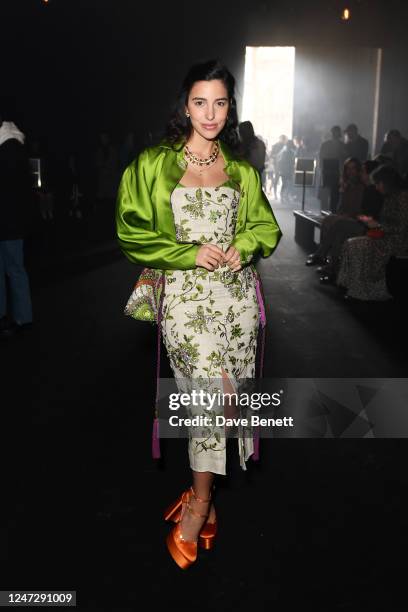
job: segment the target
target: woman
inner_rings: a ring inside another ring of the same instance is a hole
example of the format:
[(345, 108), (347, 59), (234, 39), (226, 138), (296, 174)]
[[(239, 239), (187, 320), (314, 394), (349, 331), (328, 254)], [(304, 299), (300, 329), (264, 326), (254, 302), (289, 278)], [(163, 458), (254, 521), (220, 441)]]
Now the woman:
[(361, 212), (361, 206), (363, 197), (364, 187), (362, 180), (362, 163), (356, 158), (349, 158), (344, 161), (343, 172), (340, 182), (340, 203), (336, 213), (339, 215), (354, 218)]
[[(161, 325), (164, 341), (177, 383), (182, 390), (200, 387), (216, 391), (222, 381), (221, 392), (233, 392), (240, 379), (254, 377), (255, 370), (256, 333), (259, 317), (253, 268), (249, 265), (255, 254), (270, 256), (282, 236), (268, 201), (262, 191), (259, 173), (247, 162), (237, 158), (228, 145), (236, 142), (237, 115), (234, 94), (234, 79), (227, 69), (214, 60), (192, 67), (184, 80), (177, 106), (169, 123), (166, 138), (160, 145), (145, 149), (124, 173), (118, 193), (117, 230), (120, 246), (131, 262), (165, 270), (165, 290)], [(210, 498), (215, 474), (225, 474), (225, 434), (213, 427), (208, 436), (190, 432), (189, 455), (193, 484), (174, 504), (165, 516), (177, 522), (167, 541), (169, 551), (180, 567), (186, 568), (196, 559), (198, 537), (210, 547), (216, 528), (215, 510)], [(253, 450), (252, 437), (238, 438), (242, 468)]]
[(329, 215), (324, 218), (321, 227), (321, 238), (319, 247), (313, 254), (309, 255), (305, 263), (309, 266), (325, 262), (331, 246), (331, 236), (334, 227), (340, 221), (347, 219), (355, 219), (361, 211), (361, 207), (364, 190), (364, 185), (361, 179), (361, 162), (355, 158), (350, 158), (344, 161), (342, 176), (340, 182), (340, 204), (336, 214)]
[(359, 300), (380, 301), (385, 301), (392, 298), (387, 288), (386, 279), (386, 267), (391, 255), (407, 254), (408, 250), (408, 194), (397, 171), (392, 166), (381, 166), (373, 172), (372, 177), (377, 189), (384, 197), (383, 207), (379, 215), (379, 222), (369, 216), (363, 218), (368, 228), (372, 230), (382, 230), (378, 233), (373, 232), (369, 235), (351, 238), (344, 243), (341, 254), (340, 267), (337, 277), (337, 284), (343, 287), (347, 290), (345, 297)]
[(356, 236), (361, 236), (366, 234), (367, 228), (365, 221), (367, 217), (378, 219), (382, 205), (383, 197), (372, 183), (371, 174), (379, 166), (378, 162), (371, 160), (367, 160), (362, 164), (361, 181), (364, 186), (361, 204), (361, 211), (356, 218), (344, 216), (340, 218), (330, 227), (325, 236), (324, 241), (324, 249), (330, 260), (328, 264), (317, 269), (320, 275), (320, 281), (322, 284), (329, 283), (335, 283), (338, 269), (341, 251), (344, 242), (349, 238)]

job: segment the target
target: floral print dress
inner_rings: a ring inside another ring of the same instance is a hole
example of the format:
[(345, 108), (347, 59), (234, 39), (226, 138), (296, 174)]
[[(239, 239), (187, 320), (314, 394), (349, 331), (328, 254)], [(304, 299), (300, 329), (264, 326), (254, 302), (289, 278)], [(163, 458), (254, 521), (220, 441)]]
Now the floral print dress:
[[(224, 392), (222, 368), (236, 392), (241, 391), (246, 379), (254, 378), (259, 312), (255, 284), (254, 268), (247, 266), (237, 272), (233, 272), (225, 265), (212, 272), (200, 267), (190, 270), (165, 270), (165, 288), (161, 323), (163, 338), (179, 392), (203, 391), (212, 395)], [(179, 184), (172, 193), (171, 200), (178, 242), (209, 243), (219, 245), (225, 252), (234, 237), (240, 193), (233, 182), (229, 180), (220, 187), (185, 187)], [(189, 451), (190, 467), (195, 471), (209, 471), (219, 474), (226, 474), (226, 431), (224, 426), (216, 424), (215, 416), (243, 416), (238, 406), (232, 414), (225, 409), (223, 400), (212, 405), (202, 400), (199, 405), (188, 405), (186, 417), (200, 416), (207, 417), (205, 425), (189, 428)], [(245, 462), (254, 451), (251, 428), (238, 425), (237, 431), (238, 448), (241, 468), (246, 469)]]

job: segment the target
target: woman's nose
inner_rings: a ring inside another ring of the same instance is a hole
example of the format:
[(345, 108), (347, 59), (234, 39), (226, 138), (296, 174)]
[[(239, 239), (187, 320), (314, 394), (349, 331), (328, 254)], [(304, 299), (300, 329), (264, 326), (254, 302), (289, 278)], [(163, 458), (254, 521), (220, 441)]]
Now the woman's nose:
[(208, 106), (210, 107), (207, 108), (206, 117), (209, 121), (210, 120), (214, 119), (215, 113), (213, 107)]

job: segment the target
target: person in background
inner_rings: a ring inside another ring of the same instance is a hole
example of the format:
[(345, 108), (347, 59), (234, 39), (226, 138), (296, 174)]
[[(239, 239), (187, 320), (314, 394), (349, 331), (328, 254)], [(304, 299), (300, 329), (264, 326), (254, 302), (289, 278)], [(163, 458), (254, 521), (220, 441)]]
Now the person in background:
[(346, 154), (348, 158), (355, 158), (362, 162), (369, 159), (369, 154), (368, 156), (369, 145), (368, 141), (360, 135), (358, 131), (358, 127), (354, 124), (349, 124), (344, 131), (345, 137), (345, 148)]
[(361, 206), (365, 187), (361, 179), (362, 169), (362, 164), (358, 158), (347, 158), (344, 163), (342, 176), (340, 182), (340, 201), (336, 214), (349, 217), (356, 217), (361, 211)]
[(337, 213), (325, 216), (321, 225), (321, 239), (319, 247), (313, 254), (309, 255), (305, 263), (307, 266), (324, 263), (332, 245), (336, 226), (344, 219), (355, 219), (361, 212), (361, 206), (365, 187), (361, 180), (361, 164), (358, 159), (352, 158), (344, 162), (342, 177), (340, 181), (340, 190), (341, 198)]
[(392, 129), (385, 134), (384, 143), (381, 149), (380, 154), (387, 157), (393, 164), (398, 173), (402, 176), (406, 175), (408, 172), (408, 140), (404, 138), (398, 130)]
[(329, 191), (329, 208), (332, 213), (336, 213), (339, 199), (339, 191), (340, 169), (344, 162), (347, 156), (344, 143), (341, 141), (342, 135), (341, 129), (338, 125), (331, 128), (331, 138), (323, 142), (320, 147), (319, 158), (322, 181), (322, 187)]
[(369, 216), (359, 218), (367, 225), (367, 235), (351, 238), (344, 243), (340, 257), (340, 265), (336, 281), (338, 285), (346, 289), (345, 298), (366, 301), (385, 301), (392, 298), (386, 283), (386, 269), (391, 256), (408, 255), (408, 192), (398, 172), (391, 166), (379, 166), (371, 176), (377, 189), (385, 198), (378, 221)]
[(293, 140), (294, 145), (294, 149), (296, 158), (303, 158), (307, 157), (307, 150), (305, 142), (303, 138), (298, 136), (296, 136)]
[(354, 216), (344, 216), (338, 219), (338, 221), (329, 228), (325, 235), (324, 244), (320, 246), (322, 255), (328, 256), (329, 262), (324, 266), (319, 267), (317, 271), (320, 275), (320, 283), (334, 283), (337, 274), (342, 246), (347, 239), (356, 236), (365, 235), (367, 230), (366, 219), (371, 218), (378, 221), (380, 216), (383, 203), (383, 196), (376, 188), (372, 181), (371, 176), (375, 169), (379, 167), (379, 163), (372, 160), (366, 160), (361, 167), (360, 180), (363, 187), (363, 193), (360, 208), (360, 212)]
[(263, 175), (265, 166), (266, 150), (265, 143), (255, 135), (253, 126), (250, 121), (240, 122), (238, 129), (241, 143), (240, 150), (240, 155), (250, 163), (250, 164), (257, 169), (263, 181)]
[[(0, 338), (7, 338), (19, 331), (31, 327), (33, 317), (32, 306), (28, 276), (24, 264), (24, 238), (30, 229), (34, 219), (34, 213), (35, 207), (31, 190), (28, 160), (25, 144), (25, 136), (9, 118), (5, 113), (0, 119)], [(8, 277), (10, 292), (8, 301), (7, 296), (6, 276)]]
[(288, 139), (286, 135), (281, 135), (276, 143), (272, 146), (270, 155), (273, 172), (273, 187), (274, 199), (277, 200), (278, 196), (277, 191), (280, 177), (277, 165), (277, 159), (278, 155), (287, 143)]
[(376, 187), (372, 179), (372, 175), (376, 169), (380, 167), (380, 162), (376, 160), (367, 160), (362, 164), (361, 179), (365, 186), (361, 208), (361, 213), (362, 215), (371, 217), (376, 220), (379, 221), (384, 200), (383, 195)]
[(272, 157), (270, 151), (269, 153), (267, 147), (265, 162), (264, 177), (265, 175), (265, 191), (267, 194), (271, 194), (272, 190), (274, 174), (274, 171)]
[(266, 170), (268, 154), (267, 155), (268, 147), (268, 140), (260, 135), (256, 137), (264, 144), (263, 158), (264, 162), (263, 169), (261, 173), (262, 188), (266, 191)]
[(290, 203), (292, 196), (292, 190), (294, 173), (295, 163), (295, 147), (292, 140), (288, 140), (277, 156), (276, 161), (277, 168), (282, 184), (280, 195), (280, 199), (282, 203)]

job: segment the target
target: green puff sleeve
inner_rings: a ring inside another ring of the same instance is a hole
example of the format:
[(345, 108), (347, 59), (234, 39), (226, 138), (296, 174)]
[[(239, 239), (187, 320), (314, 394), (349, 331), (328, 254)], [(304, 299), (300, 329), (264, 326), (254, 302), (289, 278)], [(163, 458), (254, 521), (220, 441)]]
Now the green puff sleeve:
[(196, 268), (196, 256), (200, 245), (177, 243), (175, 236), (161, 232), (155, 230), (155, 212), (149, 189), (152, 180), (151, 176), (154, 172), (147, 148), (125, 170), (119, 186), (116, 205), (116, 227), (118, 243), (122, 251), (131, 262), (147, 267), (166, 270), (170, 269), (183, 270)]
[(278, 244), (282, 235), (280, 228), (277, 223), (269, 202), (263, 191), (260, 176), (257, 170), (251, 167), (249, 173), (247, 192), (247, 210), (245, 227), (236, 234), (231, 244), (237, 249), (240, 254), (242, 265), (249, 263), (252, 259), (254, 255), (260, 251), (263, 257), (270, 256)]

